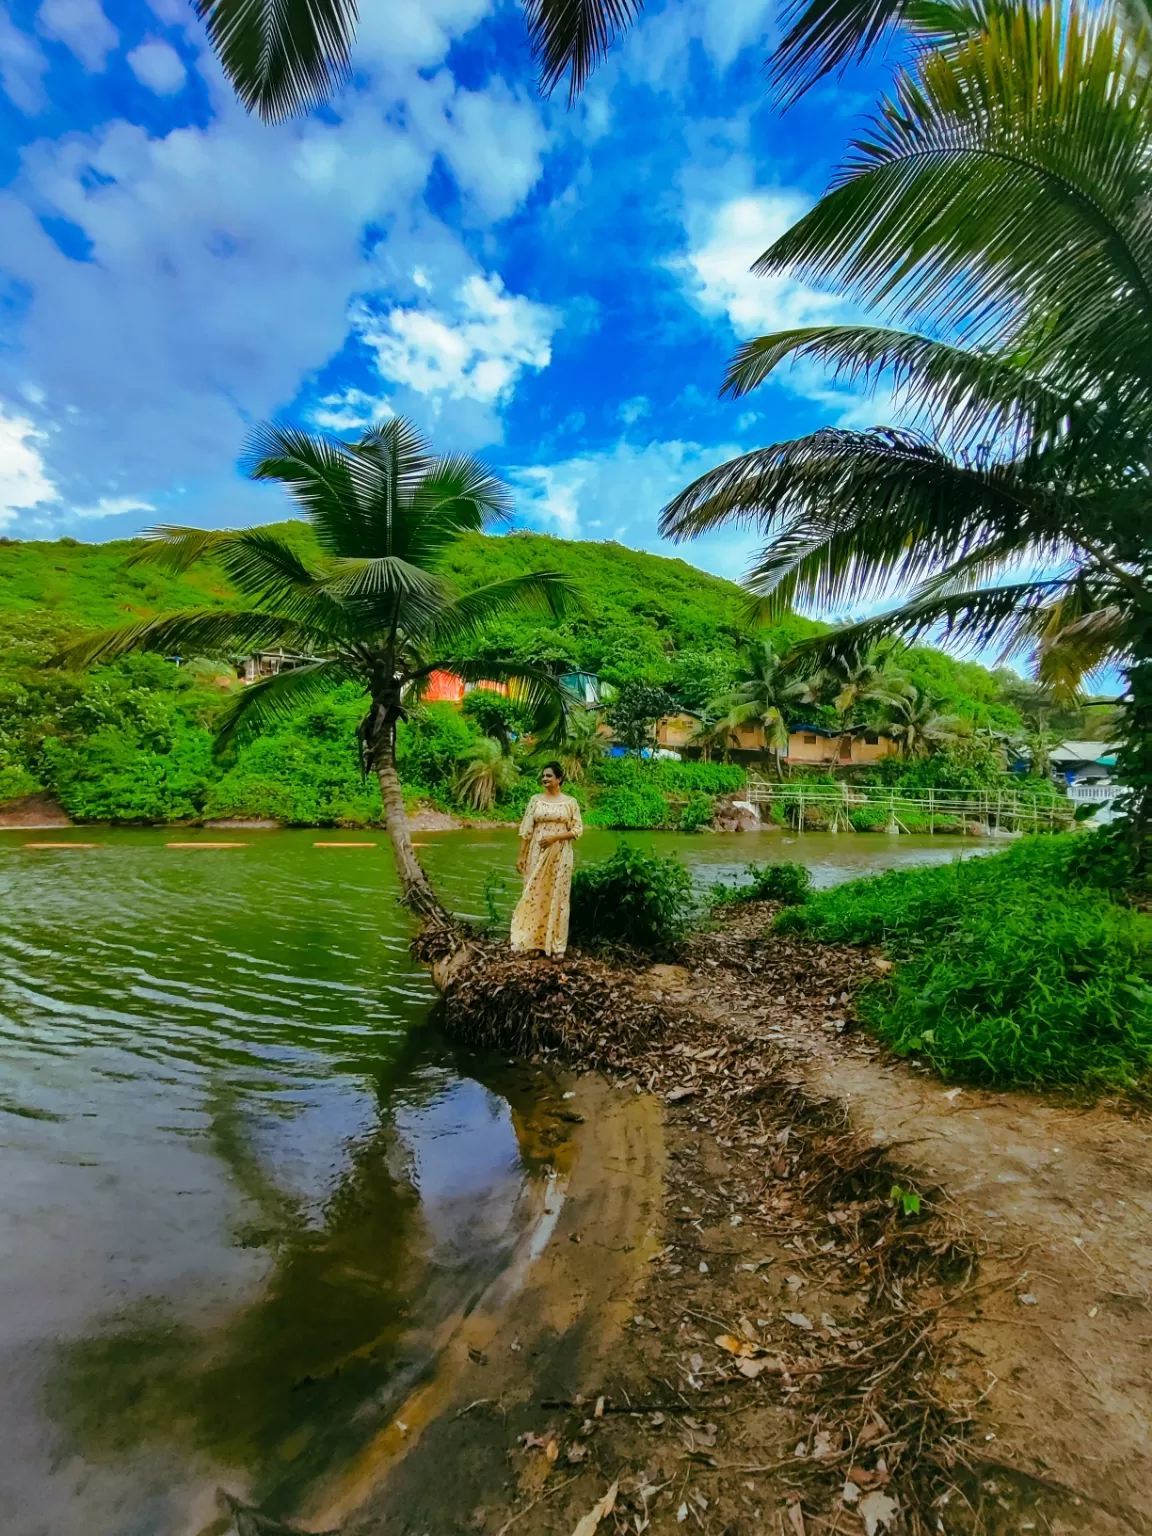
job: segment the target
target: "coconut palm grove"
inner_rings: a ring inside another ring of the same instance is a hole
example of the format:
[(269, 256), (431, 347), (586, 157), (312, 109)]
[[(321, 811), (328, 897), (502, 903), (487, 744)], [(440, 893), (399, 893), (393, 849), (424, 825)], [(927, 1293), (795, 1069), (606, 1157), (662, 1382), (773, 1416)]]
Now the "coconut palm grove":
[(0, 1224), (0, 1501), (11, 1536), (480, 1536), (783, 1532), (787, 1536), (1147, 1536), (1152, 1067), (1152, 13), (1144, 1), (922, 0), (500, 0), (18, 0), (0, 20)]

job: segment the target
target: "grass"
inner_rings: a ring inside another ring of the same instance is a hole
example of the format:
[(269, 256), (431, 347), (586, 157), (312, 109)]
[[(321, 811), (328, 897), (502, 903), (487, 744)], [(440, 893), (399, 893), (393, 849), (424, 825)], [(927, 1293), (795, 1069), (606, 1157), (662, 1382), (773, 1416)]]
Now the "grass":
[(856, 1001), (862, 1020), (899, 1054), (925, 1057), (943, 1076), (988, 1085), (1107, 1089), (1131, 1088), (1152, 1074), (1152, 922), (1116, 901), (1085, 854), (1085, 837), (1061, 836), (1026, 840), (1002, 855), (969, 859), (929, 869), (887, 873), (825, 891), (777, 918), (777, 931), (805, 931), (825, 941), (880, 945), (896, 964), (889, 975), (864, 989)]

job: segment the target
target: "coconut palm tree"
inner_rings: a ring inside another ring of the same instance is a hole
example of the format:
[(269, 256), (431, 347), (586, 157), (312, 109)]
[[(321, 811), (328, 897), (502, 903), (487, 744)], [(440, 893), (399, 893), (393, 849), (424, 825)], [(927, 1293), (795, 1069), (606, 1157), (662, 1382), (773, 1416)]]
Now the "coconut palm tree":
[(772, 754), (778, 779), (783, 777), (782, 758), (787, 756), (789, 741), (787, 711), (805, 687), (788, 669), (770, 641), (760, 640), (747, 644), (734, 690), (709, 704), (709, 712), (716, 712), (717, 718), (708, 726), (707, 735), (710, 743), (726, 746), (740, 729), (751, 727), (763, 730), (767, 750)]
[(850, 645), (845, 648), (831, 651), (812, 669), (814, 658), (801, 651), (794, 658), (794, 666), (809, 668), (807, 675), (797, 685), (798, 698), (806, 704), (829, 704), (839, 716), (841, 725), (840, 752), (842, 760), (851, 760), (851, 736), (861, 723), (863, 706), (872, 703), (890, 704), (903, 679), (889, 670), (890, 647), (879, 645)]
[(466, 456), (435, 457), (413, 424), (396, 417), (351, 444), (273, 424), (257, 431), (250, 454), (251, 477), (284, 485), (310, 526), (318, 551), (266, 529), (212, 531), (167, 527), (154, 529), (135, 558), (180, 571), (208, 557), (228, 575), (244, 606), (186, 610), (91, 635), (59, 653), (56, 664), (83, 667), (136, 650), (226, 655), (280, 646), (310, 658), (302, 665), (244, 688), (235, 698), (218, 726), (220, 748), (351, 680), (364, 687), (369, 705), (358, 732), (363, 765), (377, 776), (405, 903), (434, 926), (451, 926), (413, 851), (395, 758), (396, 724), (419, 701), (432, 673), (448, 671), (466, 680), (504, 682), (544, 732), (561, 727), (566, 701), (558, 682), (544, 669), (510, 661), (468, 659), (467, 644), (500, 614), (529, 606), (560, 617), (576, 602), (567, 579), (546, 571), (505, 579), (458, 596), (437, 569), (460, 534), (480, 529), (507, 515), (508, 492), (478, 461)]
[(940, 713), (938, 700), (915, 684), (906, 682), (891, 689), (885, 704), (883, 730), (899, 747), (902, 756), (909, 759), (924, 758), (942, 747), (953, 744), (964, 732), (963, 723), (956, 717)]
[(819, 645), (842, 652), (886, 635), (940, 632), (974, 644), (1033, 651), (1040, 678), (1067, 694), (1095, 667), (1123, 663), (1129, 672), (1119, 759), (1137, 844), (1143, 842), (1152, 813), (1152, 226), (1152, 76), (1117, 11), (1020, 3), (988, 10), (983, 30), (920, 58), (904, 73), (821, 202), (762, 257), (757, 270), (833, 282), (918, 329), (856, 325), (805, 327), (746, 343), (732, 363), (726, 388), (743, 395), (789, 359), (816, 359), (858, 383), (895, 382), (913, 426), (856, 431), (827, 429), (745, 455), (698, 479), (664, 510), (663, 530), (681, 539), (734, 518), (757, 521), (770, 541), (749, 581), (769, 615), (803, 598), (830, 606), (914, 590), (897, 609), (844, 628)]

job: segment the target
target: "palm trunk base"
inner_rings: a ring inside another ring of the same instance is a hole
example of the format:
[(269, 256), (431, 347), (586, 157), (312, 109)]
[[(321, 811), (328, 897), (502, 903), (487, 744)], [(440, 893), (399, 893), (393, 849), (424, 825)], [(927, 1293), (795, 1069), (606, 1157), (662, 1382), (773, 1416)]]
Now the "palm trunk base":
[(445, 950), (460, 947), (464, 941), (459, 927), (441, 903), (419, 862), (412, 845), (403, 795), (390, 749), (378, 760), (377, 769), (385, 815), (385, 824), (393, 849), (400, 886), (400, 901), (421, 919), (429, 938), (436, 934), (446, 941)]

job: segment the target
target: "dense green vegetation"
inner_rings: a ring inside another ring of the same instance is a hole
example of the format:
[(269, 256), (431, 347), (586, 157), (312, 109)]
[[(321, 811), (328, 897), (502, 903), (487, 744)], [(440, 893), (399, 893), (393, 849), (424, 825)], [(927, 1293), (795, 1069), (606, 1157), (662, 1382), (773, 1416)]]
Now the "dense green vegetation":
[(1026, 839), (1002, 855), (969, 859), (930, 869), (888, 873), (823, 891), (777, 918), (777, 931), (804, 931), (829, 942), (879, 944), (896, 963), (890, 974), (866, 988), (856, 1000), (862, 1019), (900, 1054), (924, 1057), (945, 1076), (992, 1085), (1130, 1087), (1152, 1070), (1152, 926), (1146, 917), (1118, 901), (1117, 867), (1109, 838), (1094, 835)]
[[(85, 674), (43, 670), (41, 664), (62, 642), (93, 629), (176, 609), (236, 602), (223, 571), (208, 564), (179, 575), (154, 567), (125, 565), (134, 544), (85, 545), (63, 539), (54, 543), (0, 543), (0, 802), (46, 789), (78, 820), (173, 820), (242, 816), (272, 817), (290, 824), (366, 824), (382, 817), (379, 788), (360, 774), (355, 737), (365, 698), (352, 683), (273, 722), (263, 735), (213, 756), (213, 731), (239, 686), (226, 661), (176, 665), (157, 656), (128, 657)], [(587, 596), (588, 612), (557, 622), (526, 614), (501, 616), (471, 648), (477, 659), (497, 655), (594, 671), (621, 688), (631, 683), (662, 689), (680, 706), (699, 709), (735, 688), (747, 665), (739, 588), (684, 564), (610, 544), (572, 543), (518, 532), (501, 538), (466, 533), (447, 557), (448, 569), (462, 590), (546, 567), (570, 576)], [(400, 726), (396, 753), (406, 794), (458, 813), (517, 817), (534, 786), (534, 763), (524, 760), (516, 740), (526, 723), (500, 699), (471, 696), (464, 712), (445, 704), (425, 704)], [(562, 752), (592, 824), (617, 827), (706, 826), (717, 797), (740, 790), (746, 775), (736, 764), (604, 759), (593, 741)], [(900, 651), (899, 673), (934, 694), (940, 710), (979, 729), (1026, 737), (1031, 684), (925, 648)], [(890, 761), (866, 774), (926, 784), (978, 785), (999, 774), (1002, 765), (991, 737), (971, 735), (920, 761)], [(1098, 711), (1044, 717), (1044, 725), (1074, 735), (1090, 733), (1107, 719)], [(818, 626), (793, 618), (772, 632), (778, 648), (815, 631)], [(796, 698), (789, 707), (796, 721), (834, 715), (831, 706)], [(467, 795), (494, 768), (499, 784), (493, 803)], [(306, 550), (311, 536), (304, 524), (287, 523), (274, 530)], [(492, 763), (492, 741), (510, 761)]]

